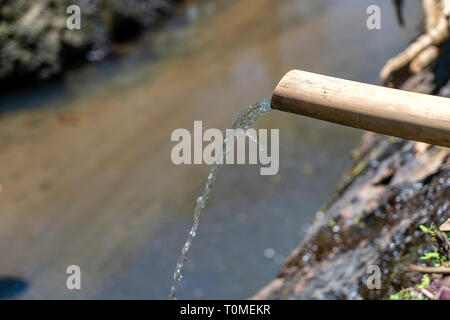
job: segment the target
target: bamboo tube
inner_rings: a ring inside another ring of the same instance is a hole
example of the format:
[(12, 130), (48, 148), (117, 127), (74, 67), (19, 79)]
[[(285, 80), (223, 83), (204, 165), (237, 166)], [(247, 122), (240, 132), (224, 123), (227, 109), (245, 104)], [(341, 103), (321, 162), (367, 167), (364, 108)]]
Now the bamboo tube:
[(428, 143), (441, 146), (450, 147), (450, 98), (427, 95), (340, 79), (297, 70), (292, 70), (284, 76), (274, 91), (271, 102), (272, 108), (323, 120), (352, 127), (389, 135)]

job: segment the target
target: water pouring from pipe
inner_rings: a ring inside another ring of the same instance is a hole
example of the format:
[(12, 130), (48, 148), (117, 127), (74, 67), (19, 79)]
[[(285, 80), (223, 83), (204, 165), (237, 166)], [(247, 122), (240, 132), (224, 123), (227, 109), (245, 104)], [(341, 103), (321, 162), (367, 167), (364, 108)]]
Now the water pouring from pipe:
[[(255, 121), (262, 115), (267, 113), (272, 109), (288, 112), (387, 135), (434, 144), (439, 146), (450, 147), (450, 99), (388, 88), (325, 76), (298, 70), (292, 70), (284, 76), (275, 89), (272, 98), (257, 103), (245, 109), (233, 123), (232, 128), (248, 130)], [(174, 274), (174, 282), (168, 299), (175, 299), (178, 287), (182, 277), (182, 270), (193, 240), (196, 235), (201, 213), (205, 206), (215, 182), (220, 161), (213, 164), (202, 195), (198, 198), (194, 213), (194, 221), (186, 242), (182, 249)], [(228, 139), (233, 137), (225, 137), (224, 144), (223, 161), (230, 151), (226, 149)]]
[[(180, 283), (182, 279), (182, 270), (190, 248), (194, 238), (196, 236), (201, 214), (206, 205), (207, 201), (214, 186), (218, 171), (222, 163), (225, 163), (228, 155), (230, 153), (228, 141), (230, 139), (236, 139), (236, 136), (228, 136), (224, 139), (223, 146), (224, 152), (220, 156), (224, 158), (217, 160), (211, 167), (203, 193), (197, 198), (197, 202), (194, 211), (194, 218), (192, 226), (187, 239), (181, 251), (173, 276), (174, 280), (169, 297), (171, 300), (176, 299), (176, 294)], [(271, 111), (270, 104), (270, 99), (266, 99), (250, 106), (242, 112), (232, 124), (232, 129), (241, 129), (245, 131), (249, 129), (256, 120), (261, 116)]]

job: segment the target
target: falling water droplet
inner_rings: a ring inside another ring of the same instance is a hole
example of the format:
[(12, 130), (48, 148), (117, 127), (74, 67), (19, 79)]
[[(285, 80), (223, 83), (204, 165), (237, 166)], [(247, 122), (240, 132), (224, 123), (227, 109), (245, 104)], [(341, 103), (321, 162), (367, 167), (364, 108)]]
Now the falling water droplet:
[[(219, 163), (225, 163), (231, 150), (226, 147), (230, 137), (227, 136), (224, 140), (223, 145), (223, 151), (222, 159), (218, 159), (212, 166), (209, 174), (207, 180), (203, 194), (197, 198), (197, 204), (194, 210), (194, 221), (190, 231), (186, 242), (181, 251), (173, 277), (174, 277), (174, 282), (169, 295), (169, 299), (175, 300), (178, 286), (182, 279), (182, 269), (192, 243), (197, 231), (201, 213), (205, 206), (215, 182), (216, 178), (217, 172), (221, 164)], [(232, 125), (232, 129), (241, 129), (247, 131), (256, 120), (262, 115), (270, 112), (270, 99), (266, 99), (247, 108), (239, 115)], [(234, 136), (230, 138), (236, 139), (236, 137)]]

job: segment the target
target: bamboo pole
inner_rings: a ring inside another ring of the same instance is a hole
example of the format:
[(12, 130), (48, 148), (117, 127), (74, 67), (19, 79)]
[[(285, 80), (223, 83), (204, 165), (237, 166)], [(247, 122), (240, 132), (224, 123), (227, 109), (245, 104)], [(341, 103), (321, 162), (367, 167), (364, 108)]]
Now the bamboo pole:
[(340, 79), (297, 70), (292, 70), (284, 76), (274, 91), (271, 103), (272, 108), (323, 120), (352, 127), (389, 135), (428, 143), (441, 146), (450, 147), (450, 98), (427, 95)]

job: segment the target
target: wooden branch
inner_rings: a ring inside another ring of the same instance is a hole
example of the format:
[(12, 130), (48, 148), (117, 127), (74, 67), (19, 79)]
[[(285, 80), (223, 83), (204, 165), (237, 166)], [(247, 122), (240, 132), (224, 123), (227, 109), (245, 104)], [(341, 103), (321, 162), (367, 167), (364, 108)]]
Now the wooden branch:
[(422, 71), (429, 65), (439, 57), (440, 51), (438, 47), (433, 45), (427, 48), (423, 51), (415, 58), (411, 61), (410, 68), (409, 66), (410, 70), (413, 74), (416, 74)]
[(421, 289), (421, 292), (422, 294), (430, 299), (435, 299), (435, 295), (428, 290), (426, 289)]
[[(418, 54), (411, 62), (409, 68), (412, 73), (416, 74), (422, 71), (429, 65), (439, 57), (440, 51), (438, 47), (434, 45), (431, 45)], [(429, 32), (435, 28), (437, 24), (439, 18), (440, 12), (439, 8), (440, 0), (422, 0), (423, 7), (425, 19), (425, 26), (426, 32)]]
[[(393, 58), (389, 59), (381, 71), (380, 74), (381, 79), (385, 80), (395, 71), (400, 69), (406, 66), (424, 50), (431, 46), (438, 46), (448, 39), (450, 38), (449, 29), (449, 24), (448, 17), (440, 11), (439, 17), (434, 27), (428, 30), (425, 34), (421, 36), (400, 54)], [(450, 0), (445, 0), (447, 4)], [(430, 26), (431, 22), (429, 22)]]
[(450, 268), (440, 267), (426, 267), (415, 265), (410, 265), (408, 268), (409, 271), (432, 274), (450, 274)]
[(434, 230), (435, 236), (436, 239), (440, 247), (443, 251), (447, 259), (450, 260), (450, 241), (446, 235), (446, 234), (438, 230)]
[(440, 1), (436, 0), (422, 0), (422, 4), (424, 12), (425, 20), (425, 24), (426, 32), (428, 32), (434, 28), (437, 24), (439, 13), (438, 2)]
[(297, 70), (293, 70), (284, 76), (274, 91), (271, 104), (272, 108), (366, 130), (384, 134), (443, 146), (450, 147), (450, 99), (446, 98), (410, 92), (335, 78)]
[(404, 24), (403, 10), (404, 0), (394, 0), (394, 7), (395, 5), (397, 19), (400, 25), (403, 26)]
[(443, 232), (450, 232), (450, 218), (446, 220), (439, 228), (440, 231)]
[(443, 12), (444, 14), (447, 18), (450, 17), (450, 0), (443, 0)]

